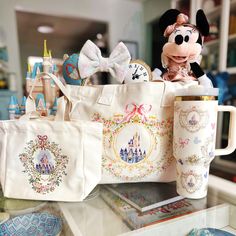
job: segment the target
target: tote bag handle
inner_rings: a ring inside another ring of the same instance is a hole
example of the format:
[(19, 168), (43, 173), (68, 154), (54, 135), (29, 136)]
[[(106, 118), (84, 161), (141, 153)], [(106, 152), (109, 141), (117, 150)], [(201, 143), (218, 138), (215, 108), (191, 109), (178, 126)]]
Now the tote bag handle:
[(173, 85), (173, 82), (165, 81), (163, 81), (164, 85), (164, 88), (161, 101), (161, 107), (169, 107), (173, 105), (175, 97), (175, 89)]
[(97, 100), (97, 103), (100, 104), (104, 105), (109, 106), (112, 104), (114, 96), (115, 96), (117, 86), (115, 85), (105, 85), (102, 89), (101, 93)]
[[(69, 100), (67, 96), (64, 96), (58, 99), (58, 107), (57, 112), (55, 118), (55, 120), (70, 120), (70, 116), (78, 103), (80, 102), (79, 98), (76, 99), (78, 100)], [(116, 92), (116, 88), (118, 88), (114, 85), (106, 85), (102, 88), (100, 96), (98, 96), (97, 103), (103, 105), (110, 106), (112, 103)]]
[[(69, 93), (65, 87), (59, 79), (54, 75), (50, 73), (42, 72), (43, 73), (39, 73), (35, 78), (35, 80), (30, 90), (29, 96), (27, 97), (26, 104), (26, 114), (20, 118), (29, 120), (31, 118), (39, 118), (40, 116), (36, 109), (35, 99), (34, 99), (32, 94), (36, 85), (37, 82), (41, 77), (46, 76), (52, 79), (62, 92), (69, 102), (70, 100), (71, 102), (71, 98)], [(64, 120), (64, 118), (59, 119), (62, 120)]]
[[(173, 104), (175, 97), (175, 91), (176, 89), (173, 83), (174, 82), (166, 81), (161, 81), (159, 82), (152, 82), (155, 83), (163, 83), (164, 85), (164, 87), (162, 95), (160, 107), (168, 107), (173, 106)], [(100, 104), (104, 105), (109, 106), (111, 105), (115, 96), (117, 87), (116, 85), (105, 85), (102, 89), (101, 93), (97, 100), (97, 103)], [(153, 83), (151, 82), (143, 82), (146, 83)]]

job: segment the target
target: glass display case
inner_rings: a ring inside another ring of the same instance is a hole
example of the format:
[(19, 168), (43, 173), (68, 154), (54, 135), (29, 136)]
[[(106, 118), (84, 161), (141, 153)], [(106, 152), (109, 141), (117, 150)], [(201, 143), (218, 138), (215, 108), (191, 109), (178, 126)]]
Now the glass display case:
[[(234, 235), (236, 234), (236, 184), (230, 182), (221, 178), (211, 175), (209, 178), (209, 186), (207, 198), (196, 200), (191, 200), (191, 204), (193, 205), (192, 211), (181, 215), (173, 213), (170, 218), (167, 218), (140, 228), (138, 226), (134, 229), (124, 215), (115, 210), (115, 205), (120, 203), (115, 202), (112, 206), (112, 208), (102, 199), (105, 199), (103, 194), (104, 188), (100, 188), (100, 192), (97, 196), (96, 193), (91, 199), (81, 203), (59, 203), (59, 207), (63, 213), (65, 218), (70, 226), (71, 231), (76, 235), (110, 235), (120, 235), (124, 236), (133, 235), (158, 235), (185, 236), (194, 228), (203, 228), (208, 227), (221, 229), (230, 232)], [(135, 214), (130, 213), (131, 218), (135, 219)], [(155, 214), (154, 210), (151, 214)]]
[[(181, 215), (176, 209), (184, 206), (175, 203), (169, 204), (163, 207), (154, 209), (150, 212), (152, 216), (156, 214), (157, 210), (162, 214), (173, 210), (169, 217), (147, 223), (147, 213), (140, 213), (136, 214), (131, 208), (121, 204), (120, 201), (116, 201), (112, 204), (107, 200), (104, 186), (101, 185), (92, 192), (85, 201), (78, 203), (48, 202), (17, 200), (1, 198), (1, 214), (5, 214), (5, 217), (12, 219), (17, 217), (22, 218), (27, 214), (43, 213), (52, 215), (60, 218), (60, 235), (103, 236), (121, 235), (125, 236), (132, 235), (162, 235), (183, 236), (187, 235), (191, 230), (195, 228), (199, 229), (208, 227), (220, 229), (229, 232), (234, 236), (236, 233), (236, 184), (210, 174), (209, 179), (208, 197), (197, 200), (191, 200), (187, 199), (181, 200), (188, 211), (182, 211)], [(3, 221), (0, 228), (5, 226)], [(133, 224), (138, 221), (141, 224)], [(4, 222), (8, 225), (8, 220)], [(24, 223), (24, 228), (28, 225)], [(139, 218), (142, 214), (142, 220)]]

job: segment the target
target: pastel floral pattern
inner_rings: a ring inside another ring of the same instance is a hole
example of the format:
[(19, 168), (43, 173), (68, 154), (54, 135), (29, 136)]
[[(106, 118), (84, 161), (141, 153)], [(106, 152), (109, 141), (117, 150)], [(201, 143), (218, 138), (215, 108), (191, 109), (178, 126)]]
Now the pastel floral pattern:
[(21, 215), (12, 218), (5, 222), (0, 225), (0, 236), (22, 236), (32, 235), (42, 236), (40, 235), (47, 236), (52, 236), (57, 235), (61, 232), (62, 226), (62, 220), (58, 217), (45, 212), (41, 213), (33, 213)]
[(173, 131), (174, 135), (173, 145), (174, 155), (176, 159), (177, 169), (177, 190), (180, 195), (195, 199), (205, 197), (207, 193), (209, 166), (215, 155), (215, 145), (217, 117), (217, 109), (218, 104), (217, 100), (207, 101), (192, 101), (191, 99), (188, 101), (175, 101), (174, 120), (174, 127)]
[(23, 172), (28, 174), (29, 178), (28, 182), (32, 185), (32, 189), (38, 193), (42, 194), (46, 194), (54, 191), (57, 186), (59, 186), (62, 181), (63, 176), (66, 175), (66, 169), (69, 159), (67, 156), (62, 154), (62, 150), (59, 145), (54, 142), (49, 142), (47, 135), (38, 135), (36, 140), (30, 140), (25, 148), (24, 152), (19, 155), (20, 160), (22, 163), (24, 168)]
[(171, 118), (159, 121), (157, 116), (149, 114), (153, 106), (144, 104), (139, 105), (132, 103), (125, 107), (125, 114), (114, 114), (114, 116), (109, 119), (103, 118), (99, 113), (95, 113), (92, 118), (93, 121), (104, 123), (103, 135), (104, 134), (103, 142), (104, 146), (102, 164), (103, 168), (117, 178), (124, 181), (133, 181), (142, 180), (143, 178), (156, 172), (160, 173), (165, 171), (173, 161), (172, 148), (172, 137), (173, 119)]
[(190, 132), (196, 132), (205, 127), (206, 127), (209, 121), (209, 115), (207, 111), (199, 109), (196, 107), (194, 106), (187, 110), (180, 110), (179, 113), (179, 121), (181, 126)]
[(215, 155), (215, 146), (214, 148), (215, 141), (214, 143), (215, 134), (213, 134), (209, 137), (207, 137), (206, 141), (204, 143), (201, 147), (201, 152), (204, 159), (204, 161), (205, 165), (209, 165), (210, 161), (211, 162)]
[(201, 188), (203, 180), (203, 179), (202, 175), (199, 175), (195, 173), (191, 170), (190, 171), (185, 173), (181, 173), (181, 177), (180, 175), (182, 186), (186, 191), (190, 193), (194, 193), (196, 191)]

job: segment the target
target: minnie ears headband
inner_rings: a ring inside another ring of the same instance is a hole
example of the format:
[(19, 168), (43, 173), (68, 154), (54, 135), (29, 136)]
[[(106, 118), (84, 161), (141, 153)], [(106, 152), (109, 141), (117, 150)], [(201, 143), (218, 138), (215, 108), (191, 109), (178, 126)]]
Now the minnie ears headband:
[[(176, 9), (169, 9), (162, 15), (159, 21), (159, 27), (161, 31), (162, 34), (166, 37), (168, 37), (173, 31), (176, 27), (181, 25), (188, 24), (191, 26), (195, 26), (191, 24), (189, 24), (188, 17)], [(203, 36), (207, 36), (209, 33), (209, 24), (203, 11), (201, 9), (197, 11), (196, 18), (196, 27)]]
[(84, 78), (88, 77), (94, 74), (99, 71), (104, 72), (109, 72), (113, 77), (117, 79), (118, 82), (123, 82), (124, 79), (128, 68), (131, 57), (128, 49), (125, 45), (124, 43), (120, 42), (111, 53), (109, 57), (105, 59), (102, 55), (100, 50), (92, 41), (88, 40), (84, 45), (81, 50), (79, 56), (79, 60), (78, 65), (81, 77)]
[(181, 25), (189, 23), (188, 22), (188, 16), (184, 14), (180, 13), (177, 17), (176, 22), (174, 24), (167, 26), (167, 27), (164, 32), (164, 36), (167, 37), (175, 30), (175, 28)]

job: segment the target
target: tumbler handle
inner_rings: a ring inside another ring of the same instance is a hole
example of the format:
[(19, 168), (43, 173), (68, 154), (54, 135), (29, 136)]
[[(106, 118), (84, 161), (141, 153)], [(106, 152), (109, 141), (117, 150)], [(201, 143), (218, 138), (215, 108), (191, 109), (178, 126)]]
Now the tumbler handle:
[(220, 111), (225, 112), (229, 112), (230, 114), (229, 129), (228, 140), (228, 144), (226, 148), (221, 149), (217, 149), (215, 150), (215, 154), (216, 156), (227, 155), (233, 152), (236, 148), (236, 108), (233, 106), (223, 106), (219, 105), (217, 109), (218, 113)]

